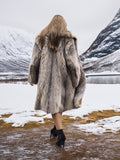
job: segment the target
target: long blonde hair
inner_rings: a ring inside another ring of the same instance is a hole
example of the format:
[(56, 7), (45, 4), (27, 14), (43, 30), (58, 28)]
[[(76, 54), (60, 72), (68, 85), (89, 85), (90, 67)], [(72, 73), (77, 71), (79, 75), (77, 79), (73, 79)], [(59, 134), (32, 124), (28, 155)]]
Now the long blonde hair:
[(36, 38), (39, 42), (39, 44), (43, 47), (45, 43), (45, 36), (48, 36), (49, 43), (48, 44), (50, 49), (57, 50), (59, 43), (61, 38), (65, 38), (67, 37), (72, 38), (72, 36), (71, 32), (67, 30), (67, 24), (63, 17), (60, 15), (55, 15), (52, 19), (50, 23), (49, 23), (47, 27), (44, 28), (41, 32)]

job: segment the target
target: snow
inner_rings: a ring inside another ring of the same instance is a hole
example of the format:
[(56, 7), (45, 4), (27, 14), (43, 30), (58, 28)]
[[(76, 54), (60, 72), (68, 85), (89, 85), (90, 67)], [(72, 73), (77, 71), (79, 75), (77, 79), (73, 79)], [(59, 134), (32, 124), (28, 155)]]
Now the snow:
[[(32, 52), (33, 46), (35, 39), (35, 35), (29, 33), (21, 29), (13, 28), (14, 27), (4, 26), (0, 25), (0, 73), (4, 73), (5, 72), (10, 73), (8, 72), (13, 72), (14, 74), (19, 73), (21, 74), (26, 72), (27, 74), (28, 72), (28, 68)], [(9, 74), (9, 76), (7, 77), (2, 76), (2, 79), (9, 78), (16, 78), (16, 74), (15, 76)], [(21, 76), (17, 75), (18, 78), (21, 78)]]
[(83, 100), (83, 104), (81, 108), (77, 109), (75, 109), (71, 111), (70, 110), (65, 112), (64, 114), (67, 115), (73, 116), (74, 118), (79, 117), (83, 118), (83, 116), (93, 112), (96, 111), (110, 110), (112, 109), (116, 111), (120, 111), (120, 101), (119, 97), (120, 93), (120, 85), (118, 84), (119, 85), (102, 84), (98, 85), (92, 84), (87, 84), (86, 90), (85, 93)]
[[(86, 52), (85, 52), (81, 55), (81, 59), (83, 59), (84, 60), (83, 65), (84, 70), (85, 68), (86, 73), (95, 72), (99, 72), (110, 71), (115, 72), (113, 71), (120, 72), (120, 34), (120, 22), (119, 24), (120, 18), (120, 9), (112, 21), (101, 31), (95, 40)], [(107, 83), (115, 83), (119, 81), (120, 84), (120, 80), (114, 81), (114, 78)], [(101, 83), (106, 83), (106, 77), (104, 82), (102, 78), (102, 80), (98, 80), (100, 84)], [(99, 58), (94, 58), (97, 57)], [(93, 81), (92, 82), (93, 84)]]
[[(37, 90), (37, 85), (31, 86), (28, 84), (0, 84), (0, 120), (4, 120), (7, 123), (13, 123), (13, 126), (17, 127), (19, 126), (23, 126), (27, 123), (33, 121), (39, 122), (40, 123), (44, 123), (44, 118), (52, 118), (51, 114), (47, 114), (43, 111), (39, 110), (40, 111), (36, 111), (34, 110), (34, 106)], [(120, 85), (118, 84), (112, 84), (114, 85), (106, 84), (99, 84), (101, 85), (93, 84), (87, 84), (85, 94), (83, 100), (82, 107), (77, 109), (73, 109), (68, 111), (66, 111), (62, 114), (65, 115), (72, 116), (72, 118), (81, 117), (82, 119), (84, 115), (87, 115), (95, 111), (112, 110), (117, 111), (115, 112), (120, 112), (120, 101), (119, 97), (120, 93)], [(95, 123), (86, 124), (82, 124), (78, 125), (79, 128), (88, 132), (91, 132), (96, 134), (105, 132), (109, 129), (114, 132), (115, 132), (120, 129), (120, 116), (116, 116), (116, 117), (107, 118), (102, 120), (100, 120)], [(11, 114), (11, 116), (7, 118), (1, 116), (5, 114)], [(34, 115), (39, 115), (40, 117), (36, 116)], [(101, 124), (103, 124), (102, 128)]]
[(4, 26), (0, 25), (0, 47), (1, 45), (0, 50), (1, 54), (0, 58), (5, 58), (3, 59), (9, 58), (13, 56), (16, 58), (19, 56), (25, 57), (26, 58), (30, 57), (31, 53), (34, 40), (35, 36), (21, 29), (9, 27), (10, 26)]
[[(93, 72), (93, 73), (98, 72), (103, 72), (107, 71), (112, 72), (119, 72), (120, 74), (120, 62), (119, 64), (120, 60), (120, 49), (119, 49), (114, 52), (110, 54), (103, 57), (94, 59), (95, 58), (91, 59), (90, 58), (85, 60), (83, 63), (84, 69), (86, 69), (87, 70), (88, 69), (88, 70), (87, 74), (88, 73)], [(92, 70), (89, 70), (88, 68), (90, 68), (92, 68)]]
[(93, 133), (94, 134), (100, 134), (111, 131), (115, 133), (120, 130), (120, 116), (113, 116), (115, 117), (105, 118), (103, 120), (99, 120), (95, 123), (84, 124), (76, 125), (75, 126), (84, 131)]

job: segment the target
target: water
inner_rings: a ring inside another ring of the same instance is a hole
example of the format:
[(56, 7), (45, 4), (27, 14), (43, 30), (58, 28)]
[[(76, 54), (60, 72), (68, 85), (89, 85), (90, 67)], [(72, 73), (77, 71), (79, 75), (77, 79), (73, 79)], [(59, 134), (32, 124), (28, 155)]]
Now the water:
[(24, 129), (4, 131), (0, 131), (0, 160), (25, 160), (29, 159), (34, 160), (120, 160), (120, 134), (110, 134), (110, 133), (99, 135), (90, 135), (84, 132), (83, 132), (76, 128), (71, 124), (66, 124), (68, 125), (64, 125), (64, 131), (66, 135), (67, 140), (66, 138), (65, 148), (63, 149), (58, 148), (55, 144), (56, 143), (56, 139), (54, 139), (50, 140), (49, 135), (50, 137), (50, 130), (52, 127), (52, 125), (48, 126), (41, 126), (40, 128), (28, 129)]
[(120, 84), (120, 76), (90, 76), (92, 77), (87, 77), (87, 83), (100, 84)]

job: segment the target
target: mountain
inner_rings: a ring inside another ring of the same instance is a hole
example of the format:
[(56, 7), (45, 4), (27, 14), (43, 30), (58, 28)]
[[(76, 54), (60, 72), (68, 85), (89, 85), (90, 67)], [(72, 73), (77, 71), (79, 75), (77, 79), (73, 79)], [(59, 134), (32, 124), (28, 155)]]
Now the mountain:
[(83, 62), (83, 66), (86, 73), (97, 72), (103, 72), (107, 71), (116, 72), (120, 72), (120, 49), (116, 51), (110, 54), (109, 54), (106, 56), (99, 58), (91, 58), (87, 59), (84, 61)]
[(18, 78), (24, 75), (25, 77), (27, 76), (28, 68), (32, 51), (34, 40), (34, 35), (28, 33), (20, 29), (13, 28), (4, 26), (0, 26), (0, 78), (4, 77), (6, 78), (11, 77), (13, 78), (18, 77)]
[(120, 49), (120, 8), (119, 10), (114, 18), (108, 25), (105, 29), (102, 30), (96, 39), (88, 49), (85, 53), (83, 53), (81, 57), (83, 61), (86, 58), (98, 57), (97, 58), (103, 57), (114, 52), (115, 52), (115, 51)]
[(86, 73), (95, 72), (113, 71), (117, 71), (120, 72), (120, 8), (113, 20), (109, 23), (107, 27), (100, 32), (96, 39), (88, 49), (87, 51), (80, 56), (83, 63), (83, 67), (84, 67)]

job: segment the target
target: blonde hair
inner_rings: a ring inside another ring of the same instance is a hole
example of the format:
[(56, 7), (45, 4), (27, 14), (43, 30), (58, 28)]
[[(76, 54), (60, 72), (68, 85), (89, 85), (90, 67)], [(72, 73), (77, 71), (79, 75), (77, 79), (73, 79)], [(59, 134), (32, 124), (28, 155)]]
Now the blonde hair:
[(42, 47), (44, 46), (45, 42), (45, 36), (48, 36), (49, 44), (48, 42), (49, 48), (50, 48), (54, 50), (57, 50), (61, 37), (64, 38), (68, 37), (72, 38), (72, 36), (71, 32), (67, 30), (67, 24), (63, 17), (60, 15), (55, 15), (52, 19), (50, 23), (49, 23), (47, 27), (45, 27), (37, 37), (36, 40), (37, 38), (39, 42)]

